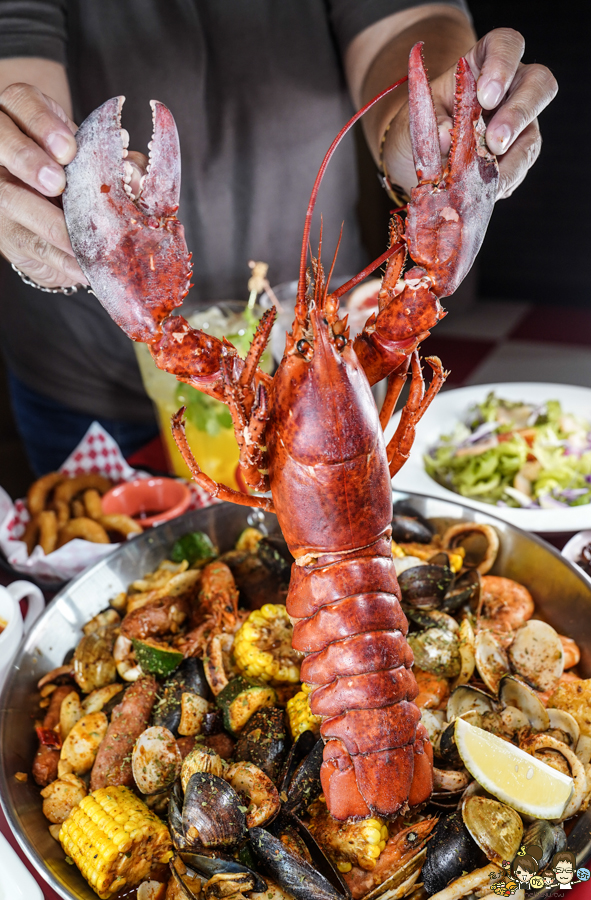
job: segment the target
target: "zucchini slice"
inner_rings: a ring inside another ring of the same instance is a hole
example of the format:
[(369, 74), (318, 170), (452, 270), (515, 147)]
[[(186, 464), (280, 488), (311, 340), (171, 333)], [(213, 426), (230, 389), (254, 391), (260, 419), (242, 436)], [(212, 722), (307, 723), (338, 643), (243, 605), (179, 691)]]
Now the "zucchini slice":
[(183, 659), (183, 653), (176, 650), (167, 643), (159, 642), (149, 639), (144, 640), (132, 639), (136, 659), (144, 673), (152, 673), (157, 676), (168, 676), (179, 666)]
[(223, 713), (225, 726), (228, 731), (237, 735), (256, 711), (264, 707), (276, 705), (277, 699), (276, 691), (271, 687), (243, 677), (239, 676), (230, 681), (222, 691), (216, 696), (216, 703)]

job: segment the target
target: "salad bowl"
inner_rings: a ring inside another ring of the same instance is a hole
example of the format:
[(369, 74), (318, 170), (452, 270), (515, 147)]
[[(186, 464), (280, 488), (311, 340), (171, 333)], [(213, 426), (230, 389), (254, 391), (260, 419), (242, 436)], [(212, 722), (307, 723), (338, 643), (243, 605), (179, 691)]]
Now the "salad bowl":
[[(518, 508), (506, 505), (487, 503), (473, 497), (463, 496), (438, 482), (426, 472), (424, 456), (440, 443), (441, 436), (452, 434), (457, 426), (470, 419), (470, 410), (486, 401), (487, 396), (493, 391), (498, 398), (515, 402), (523, 402), (541, 411), (548, 401), (558, 401), (564, 413), (591, 422), (591, 388), (559, 384), (526, 382), (477, 385), (446, 391), (436, 397), (417, 427), (415, 440), (410, 458), (403, 468), (392, 480), (393, 488), (411, 491), (461, 503), (467, 507), (494, 515), (524, 530), (541, 533), (572, 533), (591, 528), (591, 503), (572, 505), (556, 502), (546, 508)], [(577, 447), (584, 452), (591, 449), (590, 433), (583, 428), (576, 438)], [(385, 433), (387, 441), (398, 424), (400, 414), (396, 414)], [(573, 500), (581, 500), (574, 495)]]

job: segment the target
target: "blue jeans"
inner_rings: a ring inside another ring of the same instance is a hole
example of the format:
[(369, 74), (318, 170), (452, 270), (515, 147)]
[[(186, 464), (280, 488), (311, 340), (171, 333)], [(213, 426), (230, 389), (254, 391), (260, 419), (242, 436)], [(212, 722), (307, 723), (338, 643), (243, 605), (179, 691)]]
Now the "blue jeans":
[(158, 435), (159, 431), (157, 423), (131, 422), (97, 417), (76, 411), (31, 389), (8, 371), (8, 381), (11, 404), (18, 431), (23, 442), (30, 465), (37, 477), (59, 468), (78, 444), (93, 421), (98, 421), (118, 444), (124, 457), (128, 457)]

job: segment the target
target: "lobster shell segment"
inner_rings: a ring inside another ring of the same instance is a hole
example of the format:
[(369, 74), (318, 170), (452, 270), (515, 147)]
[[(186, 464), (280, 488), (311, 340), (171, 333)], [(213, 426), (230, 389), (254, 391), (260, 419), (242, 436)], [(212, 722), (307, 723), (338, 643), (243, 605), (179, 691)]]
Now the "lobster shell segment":
[(124, 158), (126, 154), (120, 123), (120, 115), (124, 97), (110, 99), (89, 115), (76, 134), (78, 150), (73, 161), (66, 167), (67, 185), (63, 195), (63, 206), (66, 223), (76, 258), (100, 301), (114, 321), (134, 340), (150, 343), (160, 335), (160, 323), (172, 310), (180, 305), (190, 286), (191, 267), (183, 227), (176, 217), (180, 190), (180, 153), (177, 129), (172, 115), (162, 103), (152, 101), (154, 133), (151, 145), (149, 170), (143, 179), (140, 197), (135, 201), (126, 189), (129, 177)]

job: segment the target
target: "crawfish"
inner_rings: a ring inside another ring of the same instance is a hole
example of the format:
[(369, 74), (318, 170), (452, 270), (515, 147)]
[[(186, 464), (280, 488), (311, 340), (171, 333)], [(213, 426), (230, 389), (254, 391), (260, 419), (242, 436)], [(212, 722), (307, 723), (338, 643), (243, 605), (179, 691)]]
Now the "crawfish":
[[(219, 499), (275, 512), (295, 562), (286, 605), (294, 623), (293, 646), (306, 654), (300, 675), (312, 688), (309, 705), (322, 719), (321, 732), (325, 742), (321, 779), (329, 810), (339, 821), (375, 815), (390, 818), (430, 797), (432, 782), (432, 750), (414, 702), (418, 692), (391, 552), (390, 533), (392, 506), (390, 479), (408, 457), (417, 423), (447, 376), (438, 357), (427, 358), (434, 375), (426, 392), (417, 348), (444, 313), (438, 299), (452, 293), (472, 266), (494, 206), (498, 177), (497, 162), (487, 149), (474, 77), (465, 59), (458, 61), (451, 153), (445, 166), (441, 160), (435, 112), (419, 43), (409, 54), (410, 131), (419, 185), (412, 190), (405, 227), (397, 215), (391, 222), (389, 250), (346, 285), (330, 293), (319, 254), (306, 275), (308, 237), (316, 195), (324, 169), (344, 133), (383, 93), (352, 118), (330, 147), (315, 183), (306, 218), (294, 323), (280, 365), (272, 378), (257, 366), (273, 326), (274, 310), (263, 315), (245, 360), (231, 344), (191, 328), (182, 317), (172, 314), (190, 288), (190, 258), (178, 218), (180, 158), (175, 122), (165, 106), (153, 100), (154, 128), (150, 166), (137, 199), (128, 191), (120, 127), (121, 97), (109, 101), (90, 115), (78, 130), (78, 155), (68, 167), (64, 210), (74, 252), (101, 304), (133, 340), (147, 342), (157, 365), (227, 405), (233, 418), (243, 480), (255, 494), (240, 493), (213, 481), (194, 460), (183, 432), (183, 409), (172, 418), (173, 433), (196, 482)], [(376, 313), (352, 342), (345, 319), (339, 317), (339, 297), (387, 260)], [(386, 446), (383, 434), (410, 368), (413, 377), (410, 395), (393, 438)], [(369, 386), (388, 377), (387, 395), (379, 415)], [(407, 253), (413, 264), (403, 275)]]

